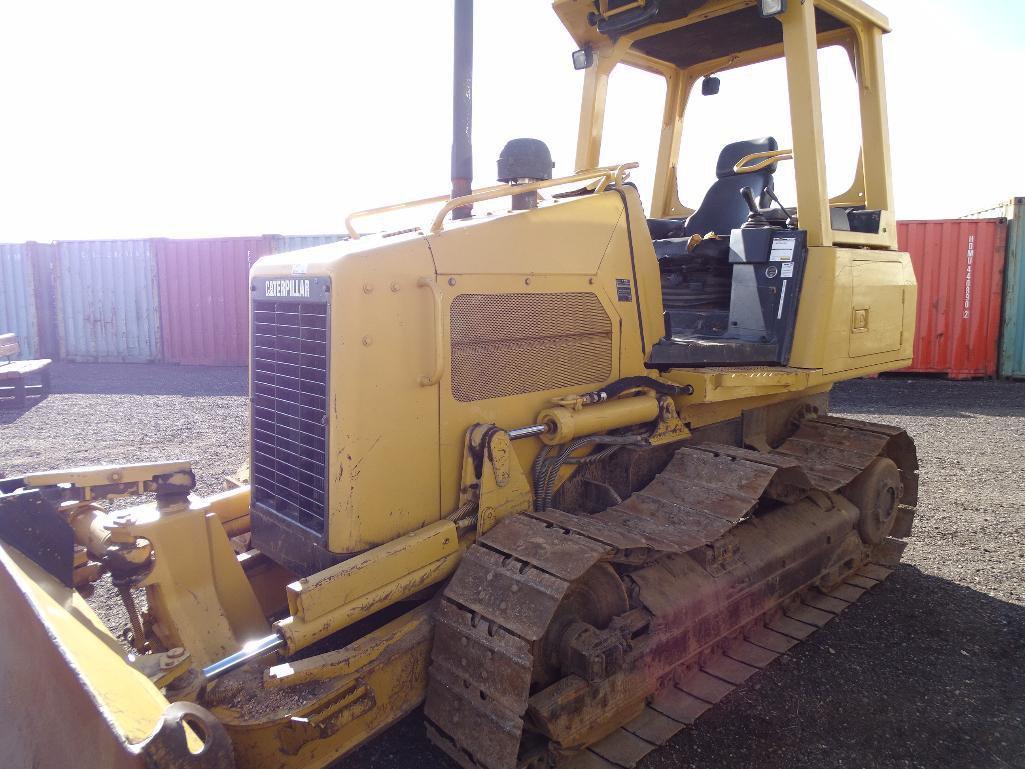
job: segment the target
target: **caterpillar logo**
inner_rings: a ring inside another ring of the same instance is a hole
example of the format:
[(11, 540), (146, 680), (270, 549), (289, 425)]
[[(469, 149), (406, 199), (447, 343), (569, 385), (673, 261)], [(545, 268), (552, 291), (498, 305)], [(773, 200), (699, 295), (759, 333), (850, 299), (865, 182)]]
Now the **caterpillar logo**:
[(310, 279), (277, 279), (265, 281), (265, 296), (279, 298), (310, 298)]

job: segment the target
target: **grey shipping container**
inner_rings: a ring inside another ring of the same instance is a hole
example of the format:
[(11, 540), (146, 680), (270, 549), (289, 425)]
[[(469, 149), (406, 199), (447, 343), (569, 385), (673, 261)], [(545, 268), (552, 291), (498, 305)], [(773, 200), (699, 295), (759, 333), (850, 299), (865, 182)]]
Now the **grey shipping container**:
[(1014, 200), (1009, 224), (1004, 292), (1003, 323), (1001, 343), (1000, 372), (1004, 377), (1025, 378), (1025, 198), (1019, 197)]
[(27, 244), (0, 244), (0, 334), (15, 333), (21, 346), (21, 358), (26, 359), (39, 357), (39, 332), (36, 311), (33, 272), (31, 260), (31, 247)]
[(120, 241), (70, 241), (57, 243), (58, 293), (57, 299), (58, 313), (57, 325), (61, 358), (74, 361), (95, 361), (148, 362), (161, 358), (158, 297), (153, 243), (145, 240)]

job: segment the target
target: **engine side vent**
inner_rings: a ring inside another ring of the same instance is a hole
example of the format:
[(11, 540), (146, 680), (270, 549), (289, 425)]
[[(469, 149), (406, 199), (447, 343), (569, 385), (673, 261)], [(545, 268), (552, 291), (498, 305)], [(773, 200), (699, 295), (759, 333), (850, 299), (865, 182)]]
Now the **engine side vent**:
[(453, 299), (450, 313), (453, 398), (466, 402), (526, 393), (559, 389), (606, 381), (612, 373), (612, 323), (596, 294), (587, 292), (564, 293), (484, 295), (480, 294), (462, 294)]
[(252, 404), (252, 504), (266, 508), (318, 534), (323, 534), (327, 507), (326, 481), (328, 348), (328, 305), (325, 301), (287, 299), (278, 301), (253, 299), (251, 382)]

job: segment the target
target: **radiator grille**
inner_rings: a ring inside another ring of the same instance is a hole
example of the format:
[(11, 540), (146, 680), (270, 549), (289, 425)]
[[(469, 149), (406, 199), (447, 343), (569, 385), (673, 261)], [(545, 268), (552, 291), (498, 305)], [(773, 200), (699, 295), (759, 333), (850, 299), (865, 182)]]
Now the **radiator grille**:
[(453, 398), (463, 402), (604, 382), (610, 377), (612, 368), (612, 323), (596, 294), (585, 292), (572, 293), (483, 295), (466, 294), (455, 297), (450, 311)]
[(253, 304), (252, 383), (252, 473), (253, 501), (318, 533), (323, 533), (326, 507), (327, 379), (327, 351), (328, 305), (324, 302), (273, 301), (255, 300)]

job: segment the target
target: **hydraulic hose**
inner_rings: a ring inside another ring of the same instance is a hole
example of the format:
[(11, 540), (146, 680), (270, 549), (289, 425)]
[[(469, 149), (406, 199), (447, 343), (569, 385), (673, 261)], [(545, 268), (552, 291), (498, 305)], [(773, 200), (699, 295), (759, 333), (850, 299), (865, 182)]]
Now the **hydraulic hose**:
[[(550, 506), (559, 472), (565, 464), (582, 465), (591, 464), (609, 456), (623, 446), (636, 444), (643, 440), (643, 436), (635, 435), (595, 435), (582, 437), (571, 441), (553, 458), (549, 459), (548, 455), (550, 447), (546, 446), (538, 455), (533, 466), (534, 475), (535, 509), (541, 511)], [(589, 444), (606, 445), (600, 452), (583, 457), (571, 457), (572, 453)]]

